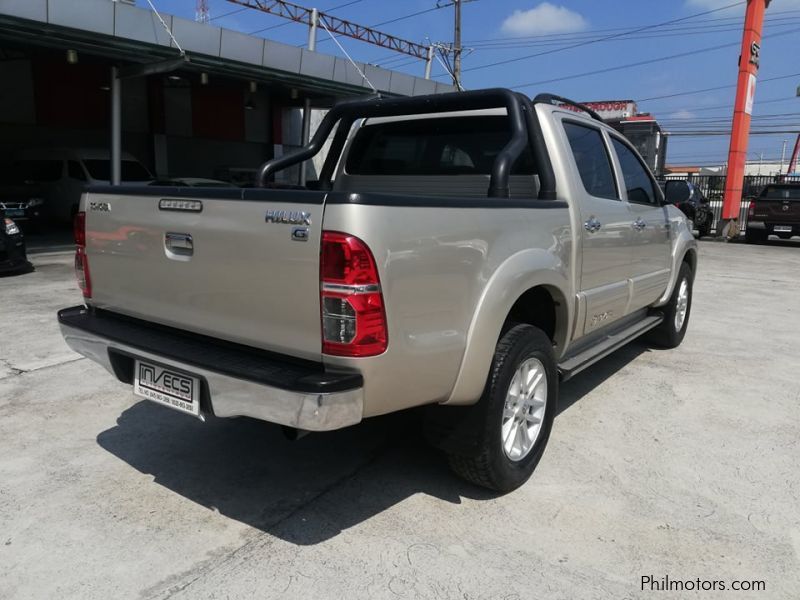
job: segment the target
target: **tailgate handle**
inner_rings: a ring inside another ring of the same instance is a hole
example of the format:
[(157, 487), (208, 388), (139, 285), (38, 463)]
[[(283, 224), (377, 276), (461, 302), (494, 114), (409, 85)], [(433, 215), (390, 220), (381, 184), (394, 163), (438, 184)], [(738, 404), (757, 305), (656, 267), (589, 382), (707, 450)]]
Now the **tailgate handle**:
[(193, 240), (191, 234), (168, 232), (165, 235), (165, 245), (168, 250), (176, 254), (183, 255), (193, 255)]

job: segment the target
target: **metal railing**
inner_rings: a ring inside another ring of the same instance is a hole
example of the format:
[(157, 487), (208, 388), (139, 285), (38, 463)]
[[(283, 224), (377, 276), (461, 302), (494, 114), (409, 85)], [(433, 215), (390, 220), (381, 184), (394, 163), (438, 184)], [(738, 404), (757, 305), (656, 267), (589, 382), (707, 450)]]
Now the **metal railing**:
[[(663, 180), (687, 180), (701, 190), (705, 197), (709, 200), (714, 216), (712, 228), (715, 230), (722, 213), (722, 203), (726, 179), (726, 175), (694, 175), (688, 176), (666, 175)], [(758, 176), (745, 176), (743, 182), (742, 202), (740, 211), (739, 222), (741, 231), (746, 229), (749, 204), (751, 198), (758, 196), (767, 185), (775, 183), (800, 183), (800, 175), (768, 175)]]

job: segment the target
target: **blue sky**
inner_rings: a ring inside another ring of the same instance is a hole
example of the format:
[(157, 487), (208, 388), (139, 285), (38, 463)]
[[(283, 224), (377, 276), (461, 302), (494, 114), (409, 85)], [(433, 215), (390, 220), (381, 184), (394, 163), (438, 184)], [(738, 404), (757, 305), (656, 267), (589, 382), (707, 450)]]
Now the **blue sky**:
[[(736, 4), (736, 0), (549, 0), (474, 0), (463, 5), (463, 44), (465, 48), (463, 84), (468, 88), (533, 85), (519, 88), (530, 95), (546, 90), (580, 100), (609, 99), (635, 99), (641, 111), (651, 111), (666, 127), (675, 129), (724, 128), (731, 116), (734, 88), (649, 100), (645, 99), (735, 84), (745, 2), (701, 16), (691, 16)], [(800, 81), (800, 64), (797, 60), (800, 37), (800, 0), (773, 0), (767, 13), (754, 115), (757, 126), (770, 124), (800, 129), (800, 98), (794, 97)], [(306, 43), (306, 27), (221, 0), (208, 0), (214, 24), (250, 33), (269, 27), (257, 35), (297, 45)], [(423, 44), (452, 40), (453, 10), (447, 7), (378, 27), (383, 31)], [(368, 26), (436, 7), (436, 0), (408, 0), (399, 3), (382, 0), (360, 0), (331, 13)], [(727, 137), (675, 137), (670, 140), (668, 162), (685, 164), (718, 163), (726, 159)], [(418, 75), (423, 73), (423, 64), (353, 39), (341, 38), (341, 43), (354, 58)], [(751, 136), (750, 159), (780, 159), (783, 140), (788, 140), (787, 158), (796, 137), (791, 134)], [(152, 0), (160, 11), (194, 18), (194, 0)], [(676, 23), (571, 49), (566, 46), (676, 19)], [(323, 11), (348, 2), (344, 0), (295, 1), (299, 4), (316, 7)], [(317, 50), (337, 54), (338, 50), (321, 30)], [(686, 56), (629, 68), (616, 67), (681, 53)], [(546, 51), (550, 53), (495, 66), (483, 66)], [(433, 76), (443, 81), (449, 78), (438, 63)], [(763, 80), (793, 74), (797, 76), (771, 81)], [(136, 0), (140, 6), (146, 6), (146, 0)], [(569, 79), (538, 83), (564, 77)]]

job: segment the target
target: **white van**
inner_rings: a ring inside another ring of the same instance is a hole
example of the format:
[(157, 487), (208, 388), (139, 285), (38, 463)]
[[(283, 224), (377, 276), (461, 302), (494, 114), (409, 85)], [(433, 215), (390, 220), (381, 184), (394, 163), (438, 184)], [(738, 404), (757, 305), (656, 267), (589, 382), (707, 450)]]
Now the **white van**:
[[(1, 185), (14, 191), (20, 211), (24, 211), (26, 217), (34, 209), (37, 217), (69, 223), (76, 212), (82, 192), (87, 186), (109, 184), (111, 176), (110, 153), (108, 149), (86, 148), (37, 148), (18, 152), (6, 172)], [(130, 154), (122, 153), (121, 182), (125, 185), (146, 185), (155, 179), (143, 164)]]

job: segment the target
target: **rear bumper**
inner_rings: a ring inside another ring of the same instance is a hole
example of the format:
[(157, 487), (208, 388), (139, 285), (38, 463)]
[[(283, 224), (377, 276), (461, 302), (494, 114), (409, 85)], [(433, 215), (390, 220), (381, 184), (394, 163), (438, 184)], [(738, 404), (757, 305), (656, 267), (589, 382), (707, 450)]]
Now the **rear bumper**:
[[(788, 221), (784, 222), (776, 221), (771, 221), (755, 220), (756, 219), (747, 221), (747, 228), (755, 230), (759, 230), (766, 231), (770, 233), (775, 233), (775, 227), (781, 228), (785, 229), (777, 233), (792, 233), (796, 235), (800, 234), (800, 224), (796, 221)], [(786, 228), (790, 228), (787, 231)]]
[(326, 372), (320, 364), (302, 361), (165, 327), (103, 311), (97, 311), (81, 306), (59, 311), (58, 318), (65, 341), (74, 350), (100, 364), (124, 383), (132, 384), (135, 359), (147, 360), (194, 375), (202, 381), (201, 412), (221, 417), (245, 416), (309, 431), (335, 430), (361, 422), (363, 412), (363, 380), (360, 374)]

